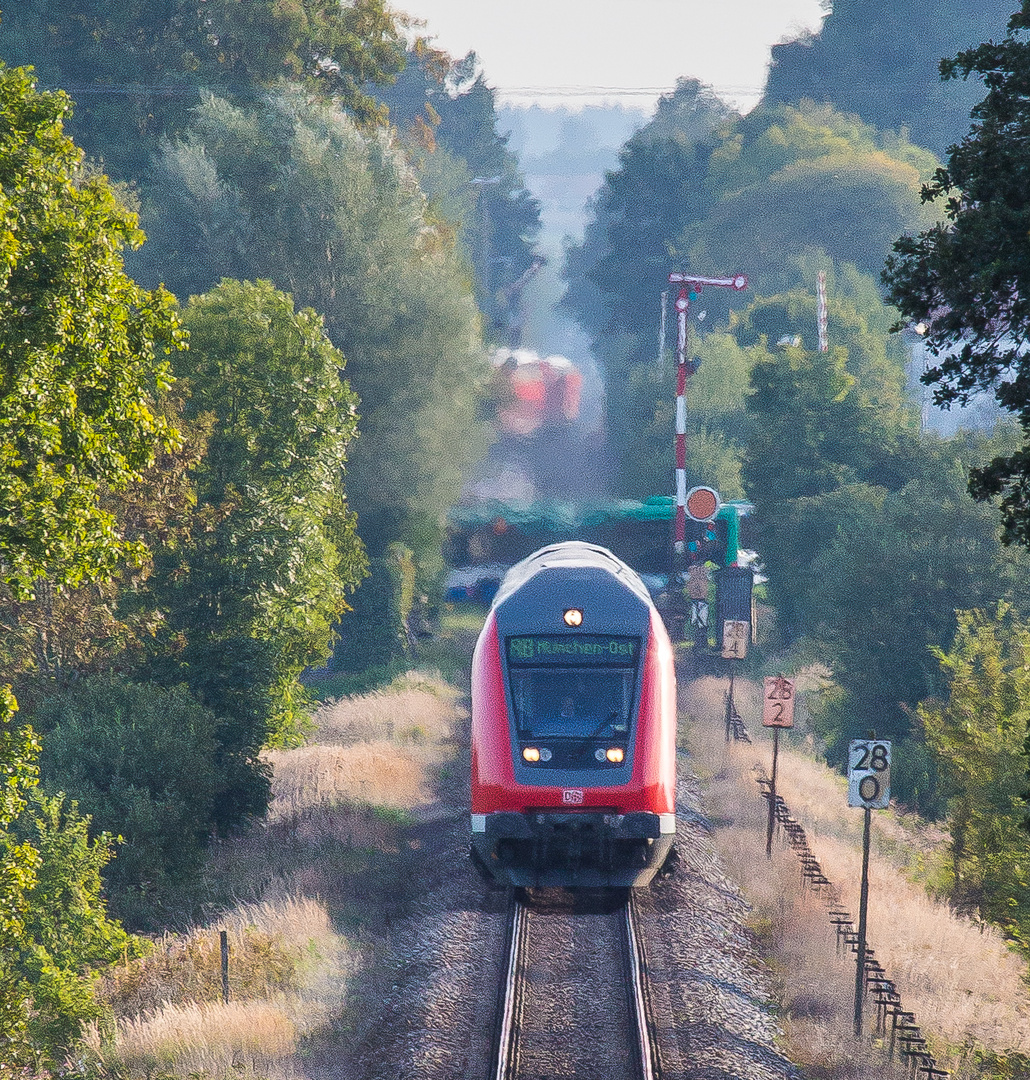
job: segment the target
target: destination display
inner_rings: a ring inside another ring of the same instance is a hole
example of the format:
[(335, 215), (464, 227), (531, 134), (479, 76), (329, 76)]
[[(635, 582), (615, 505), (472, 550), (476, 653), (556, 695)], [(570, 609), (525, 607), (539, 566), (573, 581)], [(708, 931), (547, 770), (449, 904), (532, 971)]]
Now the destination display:
[(636, 664), (640, 649), (640, 638), (627, 636), (577, 634), (573, 635), (526, 635), (507, 638), (507, 658), (510, 665), (607, 665), (628, 666)]

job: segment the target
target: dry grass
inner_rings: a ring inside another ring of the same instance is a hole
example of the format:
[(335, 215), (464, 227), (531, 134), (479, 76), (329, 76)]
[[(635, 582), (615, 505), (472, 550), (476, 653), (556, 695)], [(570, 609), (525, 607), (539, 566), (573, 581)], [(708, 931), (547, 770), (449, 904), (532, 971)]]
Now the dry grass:
[(303, 1029), (298, 1017), (290, 1016), (285, 1006), (268, 1001), (251, 1001), (225, 1004), (192, 1003), (164, 1007), (156, 1013), (118, 1021), (114, 1045), (104, 1048), (93, 1032), (88, 1041), (107, 1072), (115, 1074), (150, 1077), (155, 1071), (214, 1076), (293, 1076), (293, 1068), (283, 1071), (280, 1066), (294, 1055)]
[(454, 723), (456, 691), (434, 673), (412, 672), (397, 679), (385, 690), (325, 703), (317, 712), (314, 721), (317, 733), (313, 741), (323, 745), (346, 746), (356, 743), (386, 740), (396, 745), (416, 745), (442, 742), (450, 737)]
[[(717, 823), (715, 841), (753, 907), (753, 923), (778, 978), (789, 1053), (814, 1076), (841, 1078), (861, 1075), (868, 1053), (850, 1043), (854, 971), (852, 955), (838, 956), (824, 901), (803, 888), (794, 854), (777, 843), (771, 860), (764, 855), (765, 803), (759, 799), (752, 766), (757, 762), (770, 769), (771, 747), (758, 721), (760, 699), (756, 687), (738, 683), (737, 704), (755, 739), (755, 746), (725, 746), (721, 721), (725, 680), (701, 679), (683, 689), (684, 712), (696, 719), (688, 735), (698, 772), (704, 777), (709, 810)], [(932, 1042), (937, 1057), (956, 1075), (975, 1075), (968, 1050), (975, 1045), (997, 1052), (1030, 1053), (1030, 1002), (1023, 963), (994, 930), (957, 916), (905, 876), (904, 872), (941, 845), (945, 834), (887, 810), (874, 814), (874, 847), (870, 868), (869, 941)], [(781, 742), (778, 790), (807, 832), (810, 845), (849, 911), (857, 912), (862, 812), (847, 807), (844, 780), (799, 750), (784, 749)]]
[(294, 750), (269, 752), (267, 758), (273, 766), (273, 799), (268, 818), (270, 822), (297, 819), (316, 809), (357, 803), (408, 810), (427, 802), (432, 796), (426, 782), (428, 767), (440, 758), (431, 751), (403, 747), (384, 740), (347, 746), (311, 745)]
[(268, 818), (272, 823), (310, 817), (313, 810), (356, 804), (411, 811), (431, 801), (430, 772), (447, 754), (446, 745), (452, 735), (457, 716), (455, 691), (433, 673), (412, 672), (396, 681), (386, 690), (325, 703), (314, 717), (316, 734), (309, 745), (290, 751), (272, 751), (266, 755), (273, 768), (273, 799)]
[[(397, 828), (387, 812), (424, 812), (433, 798), (432, 772), (449, 755), (451, 734), (460, 717), (455, 692), (434, 674), (411, 673), (384, 691), (325, 704), (316, 716), (314, 742), (297, 750), (269, 752), (273, 770), (273, 799), (267, 821), (249, 834), (214, 848), (211, 861), (255, 902), (233, 904), (208, 926), (158, 940), (149, 955), (110, 971), (103, 990), (116, 1015), (114, 1032), (93, 1028), (85, 1040), (100, 1076), (131, 1080), (164, 1076), (194, 1076), (208, 1080), (247, 1077), (288, 1080), (303, 1076), (302, 1043), (339, 1013), (362, 958), (359, 946), (335, 928), (329, 910), (339, 907), (339, 888), (355, 852), (389, 851)], [(229, 934), (231, 1001), (223, 1004), (218, 931)]]

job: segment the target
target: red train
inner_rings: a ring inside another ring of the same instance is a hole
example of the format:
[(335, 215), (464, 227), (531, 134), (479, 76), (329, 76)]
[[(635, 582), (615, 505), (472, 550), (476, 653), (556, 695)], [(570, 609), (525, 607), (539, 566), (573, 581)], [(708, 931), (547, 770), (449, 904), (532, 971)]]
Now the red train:
[(471, 790), (472, 857), (480, 871), (496, 882), (521, 886), (629, 887), (647, 884), (670, 856), (675, 835), (676, 697), (673, 651), (662, 620), (638, 574), (604, 548), (575, 540), (543, 548), (511, 568), (504, 578), (477, 643), (472, 670), (472, 767)]

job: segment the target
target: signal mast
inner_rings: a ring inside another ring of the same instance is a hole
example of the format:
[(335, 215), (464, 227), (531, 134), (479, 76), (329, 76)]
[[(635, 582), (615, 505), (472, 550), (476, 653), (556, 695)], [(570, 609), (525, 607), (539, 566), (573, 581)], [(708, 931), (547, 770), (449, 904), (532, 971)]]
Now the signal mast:
[(727, 278), (701, 277), (673, 272), (668, 275), (668, 282), (680, 285), (675, 304), (677, 323), (677, 381), (675, 447), (676, 502), (673, 551), (674, 570), (682, 569), (686, 547), (685, 525), (687, 494), (685, 471), (686, 447), (686, 416), (685, 393), (688, 375), (693, 374), (695, 367), (687, 361), (688, 328), (687, 315), (690, 303), (696, 300), (704, 287), (731, 288), (740, 292), (748, 286), (747, 277), (742, 274)]

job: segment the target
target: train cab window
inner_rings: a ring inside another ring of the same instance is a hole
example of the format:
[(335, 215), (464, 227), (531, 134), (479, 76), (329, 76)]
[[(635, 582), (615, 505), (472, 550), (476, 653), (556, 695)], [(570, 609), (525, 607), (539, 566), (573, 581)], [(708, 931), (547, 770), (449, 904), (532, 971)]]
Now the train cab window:
[(628, 737), (640, 651), (640, 639), (620, 636), (595, 635), (553, 636), (535, 635), (509, 638), (507, 653), (510, 684), (517, 728), (521, 736), (528, 739), (604, 739), (622, 741)]

